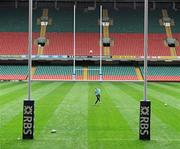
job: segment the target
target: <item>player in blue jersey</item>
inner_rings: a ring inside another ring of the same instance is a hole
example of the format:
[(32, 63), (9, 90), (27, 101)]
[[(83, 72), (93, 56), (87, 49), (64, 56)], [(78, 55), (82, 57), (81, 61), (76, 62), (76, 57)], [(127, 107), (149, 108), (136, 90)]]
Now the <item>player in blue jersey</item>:
[(100, 101), (100, 96), (101, 90), (99, 88), (95, 88), (95, 94), (97, 99), (95, 103), (96, 105), (98, 101), (99, 103)]

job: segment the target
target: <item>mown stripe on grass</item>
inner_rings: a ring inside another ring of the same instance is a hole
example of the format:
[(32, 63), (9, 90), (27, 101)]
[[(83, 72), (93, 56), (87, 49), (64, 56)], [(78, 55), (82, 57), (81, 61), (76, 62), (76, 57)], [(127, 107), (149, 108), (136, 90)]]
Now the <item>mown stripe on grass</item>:
[[(180, 136), (180, 126), (179, 128), (180, 122), (179, 123), (180, 115), (180, 111), (175, 108), (172, 107), (168, 105), (167, 107), (163, 105), (165, 104), (159, 100), (159, 95), (157, 98), (156, 94), (153, 94), (149, 93), (148, 96), (152, 103), (152, 114), (155, 114), (156, 117), (161, 120), (163, 124), (161, 125), (165, 127), (161, 127), (160, 125), (159, 130), (163, 130), (162, 129), (167, 133), (166, 138), (168, 139), (170, 137), (177, 138), (175, 137)], [(143, 93), (143, 87), (134, 83), (131, 87), (130, 86), (129, 84), (126, 85), (130, 87), (128, 88), (131, 88), (135, 91), (133, 92), (142, 91)], [(167, 129), (169, 129), (170, 130), (166, 132)], [(164, 135), (163, 137), (165, 137)]]
[(165, 86), (159, 83), (150, 83), (148, 87), (149, 89), (153, 89), (159, 92), (165, 96), (169, 97), (170, 96), (177, 99), (180, 99), (180, 89), (177, 87), (168, 86), (168, 85)]
[[(23, 96), (23, 95), (27, 97), (28, 92), (27, 85), (28, 87), (27, 83), (22, 87), (24, 88), (19, 89), (19, 88), (11, 92), (11, 91), (6, 93), (5, 95), (0, 96), (0, 99), (2, 99), (0, 102), (0, 107), (5, 107), (3, 106), (8, 105), (19, 97)], [(39, 87), (43, 86), (41, 85), (42, 83), (35, 82), (32, 84), (32, 88), (33, 86), (37, 86), (37, 89), (39, 85)], [(10, 91), (9, 90), (8, 87), (6, 90)]]
[[(151, 95), (149, 95), (152, 102), (152, 114), (157, 114), (161, 112), (159, 111), (165, 110), (163, 109), (167, 110), (167, 107), (163, 106), (165, 105), (163, 104), (154, 97), (154, 96), (153, 94), (151, 98)], [(141, 95), (143, 91), (143, 87), (139, 88), (141, 87), (138, 87), (134, 84), (130, 85), (132, 84), (124, 84), (123, 88), (125, 92), (126, 92), (128, 88), (128, 92), (131, 94), (129, 95), (135, 97), (136, 95), (136, 93), (141, 92)], [(160, 114), (164, 115), (166, 114), (166, 111), (162, 111), (165, 112)], [(162, 125), (164, 126), (164, 122), (161, 123), (163, 123)], [(168, 126), (166, 125), (165, 127), (167, 128)], [(137, 101), (138, 101), (138, 100), (136, 97)], [(151, 115), (154, 116), (156, 115)], [(168, 136), (170, 136), (169, 134)], [(159, 120), (160, 122), (160, 119)]]
[[(179, 97), (179, 93), (178, 95), (176, 94), (173, 95), (175, 96), (171, 95), (170, 95), (162, 93), (162, 90), (159, 90), (156, 88), (151, 87), (151, 84), (149, 84), (148, 87), (148, 95), (150, 95), (155, 96), (157, 100), (162, 101), (160, 102), (165, 103), (172, 107), (178, 109), (176, 110), (180, 110), (180, 102), (179, 98), (176, 97)], [(141, 88), (142, 90), (143, 86), (134, 83), (134, 87), (137, 88)]]
[[(27, 93), (25, 93), (20, 96), (16, 97), (16, 99), (11, 102), (10, 102), (4, 106), (0, 109), (1, 116), (0, 123), (0, 128), (7, 124), (10, 121), (15, 117), (21, 112), (22, 112), (23, 108), (23, 100), (27, 97)], [(46, 84), (42, 86), (42, 83), (38, 83), (38, 84), (33, 83), (32, 94), (34, 100), (38, 100), (43, 95), (44, 97), (44, 93), (46, 95), (50, 93), (57, 85), (54, 83), (50, 84)], [(44, 90), (47, 90), (45, 93)]]
[[(88, 87), (87, 83), (65, 83), (67, 84), (63, 87), (68, 89), (64, 92), (61, 88), (61, 92), (58, 93), (56, 98), (60, 98), (61, 102), (62, 103), (56, 104), (57, 103), (52, 103), (52, 105), (56, 106), (54, 109), (53, 116), (49, 117), (48, 121), (46, 125), (41, 131), (36, 139), (37, 141), (33, 144), (32, 144), (31, 148), (49, 148), (53, 146), (53, 149), (57, 149), (62, 148), (69, 149), (73, 148), (82, 149), (86, 149), (87, 147), (87, 111), (88, 91)], [(52, 135), (51, 131), (52, 129), (56, 129), (57, 133)]]
[[(4, 125), (13, 119), (13, 117), (17, 116), (20, 113), (18, 112), (22, 112), (22, 109), (23, 101), (27, 96), (27, 92), (23, 92), (20, 96), (16, 96), (13, 100), (8, 100), (8, 102), (1, 107), (0, 110), (1, 119), (0, 120), (0, 128), (4, 126)], [(43, 87), (42, 84), (43, 83), (33, 83), (32, 86), (32, 95), (35, 95), (40, 93), (38, 92), (42, 92), (44, 91), (44, 87), (48, 86), (47, 85), (46, 83)], [(9, 97), (10, 99), (12, 95), (10, 93)], [(2, 100), (7, 100), (5, 99), (4, 99)]]
[[(141, 99), (142, 94), (139, 91), (139, 95), (136, 91), (136, 97), (132, 97), (130, 91), (126, 89), (126, 91), (123, 90), (124, 86), (122, 83), (109, 83), (105, 86), (108, 91), (109, 95), (113, 96), (112, 97), (112, 100), (115, 104), (118, 109), (122, 114), (123, 116), (126, 120), (129, 126), (133, 132), (138, 132), (138, 125), (139, 117), (138, 119), (139, 113), (139, 106), (137, 101), (135, 100), (140, 99)], [(138, 138), (138, 136), (134, 136), (134, 138)], [(113, 89), (113, 93), (112, 95), (112, 91)]]
[(168, 86), (176, 87), (180, 87), (180, 82), (162, 82), (160, 83)]
[[(119, 105), (117, 105), (114, 101), (116, 97), (117, 99), (117, 94), (111, 94), (115, 92), (113, 91), (111, 87), (112, 83), (91, 83), (91, 85), (89, 91), (90, 92), (89, 96), (88, 117), (88, 140), (89, 148), (93, 148), (106, 149), (112, 148), (115, 149), (120, 147), (124, 148), (128, 146), (127, 145), (125, 139), (134, 139), (135, 134), (130, 127), (127, 120), (121, 111), (119, 111)], [(102, 92), (102, 96), (101, 97), (102, 103), (100, 104), (94, 105), (95, 99), (94, 91), (95, 87), (97, 87), (101, 88)], [(130, 142), (129, 147), (133, 147), (134, 144)]]
[(150, 83), (150, 87), (151, 86), (155, 88), (159, 88), (162, 92), (162, 89), (164, 91), (163, 94), (165, 92), (167, 94), (172, 94), (174, 97), (174, 95), (178, 95), (178, 99), (180, 97), (179, 92), (180, 94), (180, 88), (177, 86), (170, 86), (169, 84), (167, 85), (168, 84), (158, 83)]
[[(14, 92), (10, 92), (2, 96), (0, 96), (0, 97), (3, 101), (2, 100), (3, 104), (1, 105), (0, 106), (1, 107), (5, 107), (3, 106), (8, 105), (12, 102), (14, 102), (14, 100), (21, 98), (22, 95), (24, 100), (26, 98), (28, 97), (28, 85), (26, 82), (25, 86), (26, 87), (22, 89)], [(32, 90), (31, 90), (32, 92), (36, 90), (37, 89), (47, 86), (49, 84), (42, 82), (33, 82), (32, 85)], [(31, 98), (33, 98), (32, 96)], [(33, 97), (33, 94), (32, 95)]]
[[(24, 90), (24, 89), (26, 86), (27, 85), (23, 83), (22, 85), (20, 82), (20, 84), (13, 86), (14, 85), (7, 87), (9, 88), (1, 89), (0, 95), (0, 99), (2, 96), (5, 96), (11, 93), (13, 94), (16, 93), (20, 93), (18, 92)], [(2, 102), (4, 101), (2, 100), (0, 100), (0, 105), (1, 103)]]
[(20, 82), (22, 83), (18, 82), (0, 82), (0, 89), (1, 91), (5, 89), (13, 86), (17, 86), (21, 84), (25, 84), (25, 82)]
[[(143, 143), (145, 146), (145, 148), (149, 148), (150, 149), (155, 147), (156, 148), (166, 148), (167, 146), (174, 147), (173, 143), (173, 140), (180, 140), (179, 135), (180, 137), (180, 133), (175, 130), (170, 126), (167, 124), (156, 115), (162, 109), (154, 109), (154, 107), (158, 107), (160, 106), (156, 104), (158, 103), (153, 103), (152, 101), (152, 105), (151, 126), (151, 141), (152, 139), (151, 143)], [(139, 104), (139, 99), (137, 98), (137, 94), (141, 94), (142, 97), (143, 88), (142, 87), (139, 91), (138, 87), (131, 83), (122, 83), (121, 90), (122, 90), (134, 98)], [(166, 113), (160, 113), (163, 115)], [(180, 143), (176, 145), (180, 145)]]
[[(26, 90), (23, 90), (17, 94), (14, 93), (13, 95), (11, 94), (8, 95), (10, 96), (4, 97), (1, 98), (7, 103), (3, 105), (1, 105), (0, 112), (1, 117), (0, 122), (0, 127), (1, 127), (7, 123), (9, 121), (21, 111), (22, 111), (23, 100), (27, 97), (27, 88), (26, 86)], [(34, 94), (38, 94), (42, 92), (44, 92), (44, 87), (48, 86), (50, 84), (34, 83), (32, 85), (32, 94), (34, 97)], [(8, 101), (7, 99), (8, 97)]]
[[(130, 133), (134, 133), (134, 137), (122, 137), (124, 138), (106, 136), (113, 133), (104, 128), (101, 132), (101, 137), (96, 138), (96, 132), (94, 129), (93, 135), (95, 139), (92, 141), (88, 140), (88, 147), (85, 142), (87, 138), (81, 140), (77, 138), (78, 141), (72, 142), (74, 138), (80, 136), (75, 133), (81, 133), (85, 134), (89, 130), (85, 128), (80, 132), (72, 133), (70, 128), (73, 126), (77, 126), (77, 124), (82, 124), (81, 122), (75, 122), (75, 124), (70, 124), (71, 123), (78, 119), (77, 121), (83, 121), (84, 127), (87, 120), (86, 112), (82, 114), (77, 112), (79, 109), (74, 107), (75, 103), (80, 109), (80, 111), (87, 111), (87, 99), (88, 101), (88, 112), (92, 112), (91, 110), (93, 110), (95, 115), (98, 115), (99, 121), (101, 120), (101, 116), (105, 116), (109, 117), (109, 113), (105, 110), (115, 109), (113, 113), (115, 113), (115, 119), (118, 114), (122, 115), (123, 121), (129, 115), (127, 114), (122, 114), (123, 112), (119, 112), (122, 108), (124, 112), (130, 112), (135, 113), (131, 115), (139, 115), (139, 102), (142, 98), (143, 90), (142, 84), (137, 83), (113, 83), (110, 87), (108, 82), (101, 85), (97, 83), (88, 83), (88, 87), (84, 86), (84, 83), (76, 83), (77, 89), (78, 88), (76, 92), (69, 89), (66, 94), (65, 88), (69, 88), (64, 84), (68, 83), (70, 87), (74, 85), (66, 82), (58, 88), (62, 88), (53, 91), (44, 97), (42, 97), (48, 89), (44, 90), (38, 95), (41, 99), (36, 102), (36, 124), (35, 139), (32, 141), (19, 141), (15, 139), (21, 135), (22, 119), (22, 110), (17, 117), (12, 118), (11, 122), (8, 122), (5, 128), (7, 128), (6, 130), (0, 128), (0, 138), (4, 138), (0, 142), (0, 148), (5, 149), (10, 149), (15, 147), (19, 149), (30, 148), (51, 148), (55, 149), (64, 148), (73, 148), (82, 149), (78, 146), (77, 142), (83, 143), (84, 148), (90, 148), (107, 149), (111, 148), (115, 149), (124, 148), (135, 148), (142, 149), (140, 148), (150, 149), (154, 148), (163, 149), (180, 149), (180, 136), (179, 131), (174, 129), (173, 125), (163, 122), (164, 118), (168, 119), (169, 115), (172, 115), (171, 110), (169, 107), (164, 107), (163, 102), (160, 101), (156, 102), (157, 101), (156, 97), (149, 97), (152, 98), (152, 121), (151, 125), (152, 135), (152, 140), (143, 142), (138, 140), (138, 133), (136, 129)], [(97, 112), (99, 111), (94, 111), (94, 108), (89, 111), (89, 106), (95, 102), (94, 87), (98, 86), (100, 87), (102, 86), (102, 101), (103, 111)], [(132, 117), (133, 124), (131, 124), (131, 120), (125, 120), (126, 123), (130, 123), (129, 126), (132, 127), (132, 131), (134, 127), (138, 127), (139, 124), (136, 125), (136, 120)], [(129, 102), (130, 107), (135, 107), (135, 109), (124, 108), (125, 107), (124, 105), (129, 98), (133, 102)], [(51, 134), (48, 130), (57, 125), (57, 134)], [(86, 97), (76, 101), (74, 100), (81, 96)], [(120, 129), (115, 126), (113, 132)], [(53, 102), (56, 97), (59, 97), (57, 102)], [(68, 96), (61, 100), (61, 97), (64, 97), (68, 92)], [(101, 123), (98, 124), (99, 129), (101, 129)], [(88, 121), (88, 126), (93, 124)], [(70, 95), (72, 95), (72, 100), (69, 99)], [(1, 131), (3, 130), (3, 136), (1, 136)], [(136, 106), (138, 107), (138, 113), (136, 110)], [(63, 119), (61, 119), (61, 115), (64, 115)], [(73, 147), (67, 143), (72, 143)], [(122, 106), (119, 102), (119, 99), (122, 103)], [(76, 116), (80, 116), (81, 118), (76, 118)], [(124, 135), (127, 136), (127, 130)], [(34, 95), (33, 99), (37, 99)], [(160, 113), (157, 117), (156, 113)], [(177, 127), (179, 127), (179, 123), (177, 123)], [(113, 120), (113, 124), (116, 121), (116, 120)], [(55, 105), (59, 106), (57, 109)], [(109, 127), (111, 131), (113, 128)], [(61, 134), (58, 133), (60, 129)], [(75, 99), (73, 95), (73, 94), (75, 94)], [(117, 107), (119, 111), (117, 113)], [(123, 131), (121, 131), (121, 132), (123, 136)], [(136, 85), (138, 84), (142, 87)], [(133, 106), (134, 103), (137, 104)], [(162, 115), (164, 117), (161, 119)], [(56, 117), (58, 118), (56, 122)], [(67, 129), (65, 124), (67, 124)], [(64, 133), (66, 137), (63, 136)], [(49, 134), (46, 134), (47, 131)], [(45, 82), (48, 84), (52, 84)], [(110, 100), (110, 104), (108, 104)], [(46, 113), (50, 112), (50, 114)], [(88, 135), (89, 138), (89, 132)]]
[[(16, 138), (19, 137), (21, 138), (22, 126), (22, 111), (21, 109), (21, 113), (20, 113), (16, 116), (1, 129), (2, 130), (0, 134), (4, 137), (2, 139), (1, 137), (2, 145), (7, 148), (12, 148), (13, 146), (17, 146), (17, 148), (21, 148), (22, 144), (26, 144), (27, 143), (27, 148), (29, 144), (27, 142), (18, 142), (17, 143)], [(35, 105), (36, 106), (37, 106), (38, 99), (39, 100), (48, 100), (45, 98), (49, 96), (48, 95), (54, 94), (56, 92), (55, 90), (63, 83), (59, 83), (55, 82), (57, 83), (48, 83), (48, 85), (44, 85), (47, 87), (45, 87), (40, 90), (35, 91), (34, 96), (36, 100)], [(38, 109), (36, 108), (35, 113), (35, 119), (37, 118)], [(46, 115), (46, 113), (42, 111), (40, 112), (45, 115)], [(38, 123), (42, 125), (40, 126), (44, 126), (45, 125), (41, 124), (41, 121)], [(35, 121), (36, 125), (38, 122), (36, 123), (37, 120), (35, 120)], [(39, 130), (36, 128), (35, 126), (36, 130), (37, 130)], [(36, 131), (35, 130), (35, 135), (36, 133)], [(18, 129), (13, 129), (16, 128)], [(21, 108), (22, 109), (22, 105)], [(22, 148), (24, 148), (23, 146)]]

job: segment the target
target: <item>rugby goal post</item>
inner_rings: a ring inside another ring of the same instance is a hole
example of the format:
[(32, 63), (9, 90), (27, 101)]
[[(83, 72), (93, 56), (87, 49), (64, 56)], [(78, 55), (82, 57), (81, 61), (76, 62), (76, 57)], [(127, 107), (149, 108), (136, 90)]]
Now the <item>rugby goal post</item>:
[[(100, 12), (99, 21), (100, 19), (99, 28), (99, 37), (100, 41), (99, 46), (99, 68), (97, 69), (88, 69), (89, 72), (89, 70), (92, 71), (99, 71), (99, 80), (102, 81), (102, 52), (103, 48), (102, 37), (102, 24), (103, 26), (102, 18), (102, 14), (103, 8), (101, 4), (100, 8)], [(76, 66), (76, 5), (74, 5), (74, 21), (73, 25), (74, 23), (73, 28), (73, 69), (72, 80), (76, 81), (77, 79), (77, 71), (82, 71), (81, 69), (77, 69)]]

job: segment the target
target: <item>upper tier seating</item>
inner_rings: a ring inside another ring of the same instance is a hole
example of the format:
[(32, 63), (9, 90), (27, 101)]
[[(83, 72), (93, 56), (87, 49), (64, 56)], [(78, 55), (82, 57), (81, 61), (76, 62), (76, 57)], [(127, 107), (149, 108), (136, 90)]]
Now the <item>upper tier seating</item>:
[[(111, 47), (111, 55), (136, 56), (143, 56), (144, 54), (144, 38), (142, 34), (121, 34), (116, 33), (109, 35), (114, 39), (115, 45)], [(164, 34), (149, 34), (149, 45), (148, 52), (149, 56), (170, 56), (170, 52), (169, 47), (166, 47), (163, 42), (163, 41), (166, 37), (166, 35)]]
[[(110, 27), (110, 32), (119, 33), (143, 33), (143, 22), (144, 18), (143, 13), (143, 9), (137, 9), (137, 10), (125, 8), (122, 8), (118, 11), (114, 11), (113, 9), (109, 9), (109, 15), (113, 20), (113, 26)], [(12, 8), (1, 8), (0, 11), (1, 22), (0, 27), (0, 32), (28, 32), (28, 9), (24, 8), (20, 8), (16, 9)], [(58, 12), (54, 9), (49, 9), (49, 17), (51, 17), (53, 21), (52, 26), (48, 26), (48, 32), (73, 32), (73, 7), (71, 8), (61, 8)], [(82, 8), (77, 8), (76, 19), (76, 32), (99, 32), (99, 28), (97, 23), (99, 15), (99, 10), (86, 12)], [(159, 25), (159, 20), (162, 16), (161, 9), (153, 11), (149, 11), (149, 33), (164, 33), (164, 28)], [(180, 27), (179, 29), (180, 24), (179, 13), (175, 12), (169, 8), (168, 13), (170, 17), (174, 18), (176, 25), (173, 29), (173, 32), (180, 33)], [(33, 32), (39, 32), (39, 27), (37, 24), (37, 18), (42, 15), (42, 9), (37, 9), (33, 11)]]
[[(178, 33), (174, 34), (173, 33), (173, 37), (177, 39), (180, 44), (180, 34), (176, 34)], [(177, 56), (180, 56), (180, 46), (176, 47), (176, 50)]]
[[(121, 8), (120, 11), (115, 11), (111, 10), (110, 12), (110, 16), (112, 17), (114, 21), (114, 25), (110, 27), (110, 31), (112, 32), (121, 33), (143, 33), (144, 25), (144, 14), (143, 9), (139, 9), (139, 8), (136, 10), (125, 8)], [(162, 15), (160, 14), (162, 14), (161, 10), (156, 10), (154, 11), (149, 11), (149, 32), (152, 33), (162, 33), (164, 32), (163, 28), (159, 25), (159, 20)]]
[[(24, 55), (28, 54), (28, 33), (22, 33), (18, 32), (20, 33), (10, 32), (12, 33), (6, 32), (1, 32), (0, 35), (0, 55)], [(33, 36), (34, 40), (35, 39), (38, 37), (38, 33), (34, 33)], [(36, 46), (33, 46), (33, 54), (35, 54), (38, 52), (34, 49), (36, 49)]]
[[(48, 38), (50, 42), (49, 46), (45, 47), (44, 52), (44, 54), (51, 55), (73, 55), (73, 33), (47, 33), (47, 38)], [(97, 33), (77, 33), (76, 36), (76, 54), (77, 56), (82, 55), (86, 56), (86, 55), (99, 55), (99, 37)], [(94, 52), (91, 54), (90, 52), (91, 49)]]
[[(141, 34), (123, 34), (113, 33), (109, 35), (112, 37), (110, 38), (114, 39), (114, 46), (112, 46), (110, 51), (111, 55), (128, 56), (142, 56), (144, 55), (143, 51), (143, 35)], [(0, 55), (21, 55), (28, 54), (28, 42), (27, 38), (28, 34), (26, 33), (14, 33), (2, 32), (4, 33), (0, 33)], [(43, 54), (46, 55), (73, 55), (73, 33), (47, 33), (47, 39), (49, 39), (49, 45), (45, 46)], [(99, 34), (97, 33), (77, 33), (76, 36), (76, 56), (90, 56), (95, 55), (95, 56), (99, 55), (100, 51), (99, 50)], [(150, 56), (170, 56), (170, 49), (164, 45), (163, 40), (164, 39), (166, 38), (165, 34), (150, 34), (149, 37), (149, 50), (148, 52)], [(37, 46), (33, 44), (33, 54), (37, 54)], [(33, 39), (36, 39), (38, 37), (38, 33), (33, 33)], [(90, 53), (90, 50), (92, 50), (92, 53)]]

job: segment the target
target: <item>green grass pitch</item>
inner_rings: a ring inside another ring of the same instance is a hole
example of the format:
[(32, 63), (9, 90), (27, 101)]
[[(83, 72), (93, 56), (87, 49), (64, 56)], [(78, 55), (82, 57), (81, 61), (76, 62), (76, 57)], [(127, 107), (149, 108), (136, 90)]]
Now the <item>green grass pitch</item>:
[[(27, 96), (27, 83), (23, 82), (2, 82), (0, 85), (0, 149), (180, 149), (180, 83), (148, 83), (148, 97), (152, 103), (151, 132), (151, 141), (141, 141), (138, 139), (139, 121), (139, 102), (143, 97), (143, 83), (118, 83), (106, 82), (102, 83), (92, 82), (78, 82), (74, 83), (70, 82), (33, 82), (32, 87), (32, 96), (35, 101), (35, 139), (30, 141), (17, 140), (21, 138), (22, 128), (22, 107), (23, 101)], [(95, 101), (94, 90), (96, 86), (102, 89), (102, 103), (95, 106), (94, 103)], [(57, 133), (51, 133), (51, 129), (56, 129)]]

